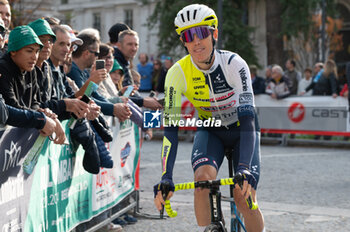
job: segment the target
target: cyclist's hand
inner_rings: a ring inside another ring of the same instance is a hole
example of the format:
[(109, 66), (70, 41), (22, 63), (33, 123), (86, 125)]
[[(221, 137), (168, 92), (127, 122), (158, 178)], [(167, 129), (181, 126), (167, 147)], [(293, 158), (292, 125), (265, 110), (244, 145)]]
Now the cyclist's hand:
[(164, 179), (159, 183), (154, 186), (154, 203), (156, 207), (159, 211), (162, 210), (164, 204), (166, 199), (170, 199), (173, 195), (175, 188), (173, 183), (172, 180), (166, 179)]
[(255, 189), (257, 185), (255, 177), (253, 176), (247, 168), (238, 166), (238, 172), (237, 170), (236, 175), (241, 175), (243, 178), (243, 186), (241, 187), (242, 193), (245, 197), (247, 200), (250, 195), (252, 188)]

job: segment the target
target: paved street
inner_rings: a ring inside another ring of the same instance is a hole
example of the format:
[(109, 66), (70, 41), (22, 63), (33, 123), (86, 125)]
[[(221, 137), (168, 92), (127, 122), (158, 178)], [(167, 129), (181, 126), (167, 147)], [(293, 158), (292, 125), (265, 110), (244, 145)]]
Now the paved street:
[[(263, 212), (266, 223), (266, 231), (323, 231), (350, 231), (350, 180), (349, 173), (350, 155), (349, 150), (343, 149), (296, 147), (284, 147), (278, 146), (262, 146), (262, 165), (261, 178), (259, 186), (259, 204)], [(138, 224), (126, 226), (123, 230), (128, 232), (147, 231), (196, 231), (196, 222), (193, 210), (193, 190), (176, 192), (172, 200), (173, 209), (178, 210), (178, 217), (164, 220), (153, 220), (139, 218)], [(141, 151), (141, 167), (140, 171), (141, 195), (141, 213), (158, 214), (153, 205), (153, 197), (152, 186), (159, 180), (161, 172), (160, 163), (160, 157), (161, 141), (145, 141)], [(192, 144), (187, 142), (180, 142), (177, 161), (174, 172), (174, 182), (181, 182), (192, 181), (193, 175), (190, 163), (190, 155)], [(230, 210), (229, 203), (223, 202), (223, 212), (228, 223)], [(219, 177), (227, 177), (227, 163), (225, 162), (220, 170)], [(228, 191), (226, 187), (222, 188), (223, 195), (228, 195)]]

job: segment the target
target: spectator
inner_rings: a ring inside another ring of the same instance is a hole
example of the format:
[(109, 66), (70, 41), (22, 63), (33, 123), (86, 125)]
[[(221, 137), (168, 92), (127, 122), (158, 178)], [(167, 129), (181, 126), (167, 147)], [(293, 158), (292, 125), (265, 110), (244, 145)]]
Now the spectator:
[(266, 88), (265, 84), (265, 80), (261, 77), (257, 76), (257, 69), (256, 65), (251, 65), (250, 68), (251, 77), (252, 81), (252, 84), (254, 95), (262, 94), (265, 93), (265, 88)]
[(0, 93), (0, 124), (7, 124), (11, 126), (17, 127), (30, 128), (34, 128), (39, 129), (42, 135), (50, 136), (55, 132), (56, 124), (54, 120), (47, 116), (42, 112), (35, 111), (31, 110), (25, 110), (6, 105)]
[(123, 77), (123, 70), (122, 68), (116, 60), (114, 59), (113, 67), (112, 68), (110, 72), (110, 75), (113, 82), (115, 86), (118, 91), (121, 91), (123, 87), (122, 85)]
[(157, 91), (158, 81), (161, 75), (165, 75), (161, 72), (166, 72), (166, 71), (163, 66), (160, 60), (158, 59), (157, 59), (153, 61), (153, 65), (152, 80), (152, 90)]
[(288, 59), (285, 65), (287, 70), (285, 71), (284, 75), (288, 80), (290, 92), (291, 95), (295, 95), (297, 94), (298, 84), (301, 79), (301, 74), (295, 70), (295, 66), (296, 66), (295, 60), (291, 59)]
[(67, 54), (71, 48), (71, 39), (68, 32), (62, 26), (54, 26), (53, 31), (56, 36), (56, 40), (53, 45), (50, 57), (48, 61), (50, 65), (54, 82), (52, 85), (55, 91), (55, 95), (51, 98), (60, 101), (59, 108), (64, 118), (70, 118), (70, 114), (66, 114), (65, 112), (71, 112), (79, 119), (74, 127), (70, 132), (72, 139), (82, 145), (85, 151), (83, 161), (83, 166), (86, 171), (94, 174), (98, 174), (100, 169), (100, 162), (99, 153), (95, 139), (95, 135), (87, 120), (82, 120), (86, 115), (89, 120), (94, 120), (98, 115), (100, 109), (91, 102), (88, 104), (74, 97), (82, 96), (79, 92), (84, 93), (85, 90), (80, 89), (78, 93), (75, 93), (68, 83), (67, 77), (63, 70), (62, 64)]
[(269, 85), (268, 84), (272, 79), (272, 67), (275, 65), (268, 65), (265, 70), (265, 85)]
[(126, 30), (130, 30), (130, 29), (126, 24), (122, 23), (116, 23), (110, 28), (108, 32), (110, 40), (110, 44), (112, 45), (114, 49), (118, 46), (117, 45), (119, 34), (122, 31)]
[(139, 58), (140, 63), (137, 66), (137, 70), (141, 76), (141, 84), (139, 90), (141, 92), (148, 92), (152, 90), (152, 77), (153, 67), (152, 63), (148, 62), (149, 59), (147, 54), (143, 53), (140, 53)]
[(55, 26), (60, 25), (60, 20), (58, 18), (50, 16), (47, 16), (42, 19), (46, 20), (49, 24), (51, 28), (52, 27)]
[(158, 83), (157, 92), (161, 93), (165, 92), (164, 91), (165, 78), (168, 70), (172, 67), (173, 63), (173, 61), (171, 57), (167, 56), (164, 61), (164, 72), (162, 72), (159, 78)]
[(122, 66), (124, 74), (123, 86), (132, 85), (134, 84), (129, 69), (130, 71), (130, 64), (135, 56), (138, 50), (139, 44), (139, 38), (137, 32), (136, 32), (132, 30), (125, 30), (118, 34), (119, 35), (117, 44), (117, 48), (115, 48), (115, 57), (119, 64)]
[(290, 91), (288, 86), (288, 82), (287, 78), (283, 75), (283, 70), (280, 66), (276, 65), (272, 67), (272, 79), (267, 86), (265, 92), (275, 99), (280, 99), (288, 97), (290, 95)]
[(326, 95), (331, 96), (335, 99), (338, 95), (337, 73), (337, 68), (335, 62), (332, 60), (327, 60), (325, 64), (324, 71), (320, 70), (318, 74), (316, 76), (313, 81), (305, 90), (308, 91), (312, 89), (313, 91), (313, 96), (322, 96)]
[(0, 0), (0, 15), (4, 25), (5, 29), (2, 36), (3, 38), (0, 43), (0, 57), (6, 53), (8, 49), (7, 50), (8, 46), (6, 39), (6, 38), (8, 34), (11, 23), (11, 8), (9, 2), (6, 0)]
[[(64, 24), (60, 26), (62, 27), (69, 32), (70, 39), (71, 45), (70, 51), (67, 54), (64, 61), (63, 60), (64, 73), (67, 74), (70, 72), (72, 64), (72, 52), (76, 50), (77, 48), (83, 44), (83, 41), (75, 36), (75, 34), (73, 30), (69, 25)], [(70, 78), (67, 78), (67, 79), (70, 84), (74, 86), (73, 88), (77, 87), (75, 86), (73, 85)]]
[[(34, 31), (44, 46), (40, 51), (36, 64), (35, 68), (37, 76), (38, 90), (38, 94), (37, 98), (39, 102), (43, 103), (47, 102), (51, 100), (52, 92), (52, 85), (53, 81), (52, 74), (50, 66), (46, 60), (50, 57), (53, 44), (56, 39), (56, 37), (54, 33), (51, 29), (49, 25), (46, 21), (42, 19), (38, 19), (28, 24)], [(61, 124), (57, 118), (55, 118), (56, 126), (57, 126), (55, 143), (62, 144), (64, 143), (66, 138)], [(45, 108), (46, 104), (41, 104), (41, 107)], [(54, 101), (53, 104), (58, 104), (58, 101)]]
[[(111, 100), (111, 98), (119, 96), (118, 95), (118, 91), (109, 73), (113, 68), (115, 60), (113, 56), (114, 48), (106, 44), (102, 43), (100, 46), (100, 52), (98, 58), (99, 59), (101, 59), (105, 61), (105, 68), (107, 72), (107, 77), (100, 83), (98, 91), (103, 97), (109, 100)], [(117, 102), (121, 102), (120, 98)]]
[[(134, 85), (129, 66), (132, 60), (136, 54), (138, 49), (138, 42), (139, 40), (137, 32), (130, 30), (123, 30), (119, 35), (117, 46), (115, 50), (115, 55), (116, 59), (123, 69), (124, 75), (123, 86)], [(131, 97), (130, 99), (135, 102), (138, 106), (143, 107), (141, 106), (155, 110), (163, 107), (157, 102), (156, 98), (147, 97), (143, 98), (139, 97)]]
[(17, 108), (26, 109), (32, 109), (36, 110), (40, 108), (37, 98), (38, 94), (37, 79), (34, 68), (37, 61), (39, 52), (43, 45), (33, 30), (28, 26), (18, 26), (10, 33), (8, 51), (0, 60), (0, 72), (1, 76), (0, 81), (0, 91), (6, 103), (7, 104)]
[(297, 94), (300, 95), (310, 96), (312, 95), (312, 91), (310, 91), (306, 92), (305, 89), (311, 84), (312, 80), (312, 69), (310, 68), (306, 68), (304, 71), (304, 76), (300, 81), (298, 85), (298, 90)]

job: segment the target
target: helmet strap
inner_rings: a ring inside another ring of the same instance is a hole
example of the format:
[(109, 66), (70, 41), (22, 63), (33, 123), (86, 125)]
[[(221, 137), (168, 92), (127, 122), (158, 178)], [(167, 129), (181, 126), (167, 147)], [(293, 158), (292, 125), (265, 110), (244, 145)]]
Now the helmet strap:
[(210, 65), (212, 61), (214, 53), (216, 41), (214, 38), (213, 33), (213, 31), (211, 31), (211, 34), (213, 46), (212, 52), (211, 52), (209, 60), (205, 62), (205, 64)]

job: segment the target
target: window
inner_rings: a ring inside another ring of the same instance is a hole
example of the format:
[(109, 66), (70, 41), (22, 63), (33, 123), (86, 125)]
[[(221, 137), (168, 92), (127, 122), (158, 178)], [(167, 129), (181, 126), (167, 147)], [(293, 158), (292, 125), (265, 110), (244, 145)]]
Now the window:
[(68, 0), (61, 0), (61, 4), (68, 4)]
[(124, 20), (125, 24), (129, 26), (131, 28), (133, 28), (133, 10), (125, 10), (124, 17), (125, 15)]
[(98, 29), (96, 30), (101, 31), (101, 14), (99, 13), (94, 13), (93, 16), (93, 28)]

